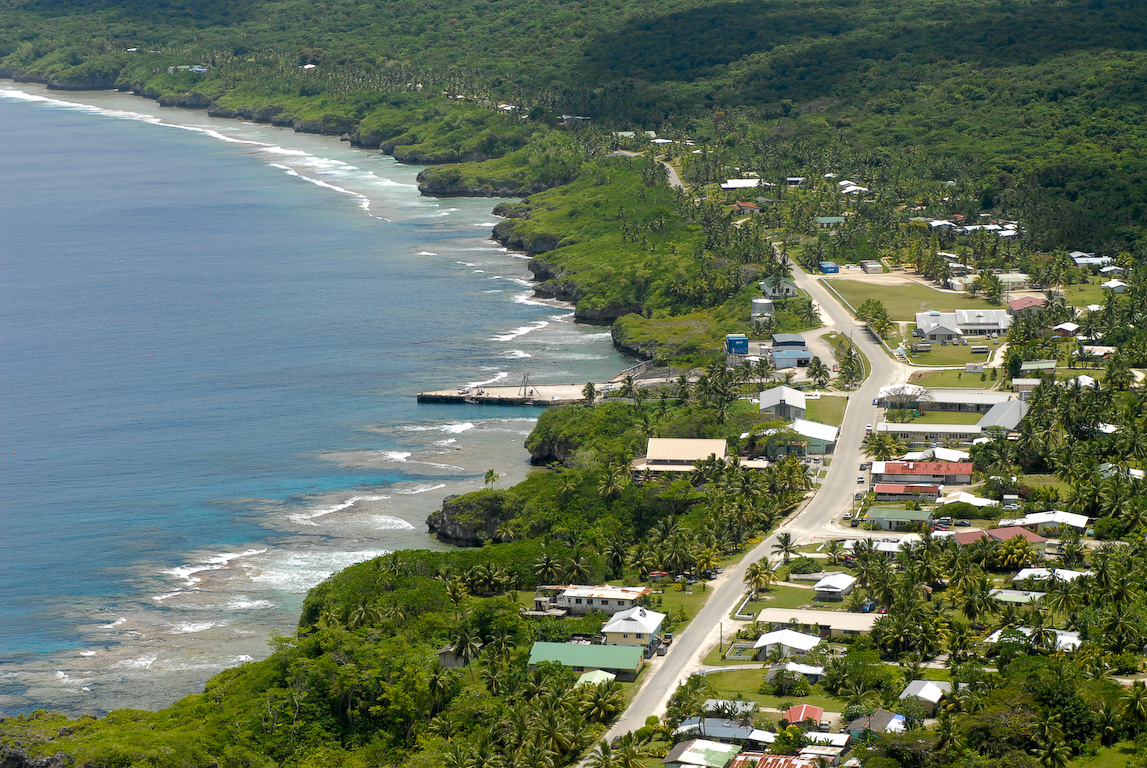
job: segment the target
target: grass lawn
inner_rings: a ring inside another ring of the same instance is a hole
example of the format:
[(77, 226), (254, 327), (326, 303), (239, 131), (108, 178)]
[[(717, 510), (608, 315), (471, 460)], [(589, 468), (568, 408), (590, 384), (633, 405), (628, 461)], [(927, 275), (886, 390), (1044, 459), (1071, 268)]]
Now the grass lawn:
[(757, 693), (764, 678), (764, 669), (761, 670), (734, 670), (709, 673), (706, 677), (707, 682), (716, 692), (716, 698), (735, 698), (739, 695), (743, 700), (754, 701), (763, 707), (780, 708), (782, 704), (793, 705), (806, 704), (821, 707), (825, 710), (839, 712), (846, 706), (845, 701), (827, 694), (819, 685), (812, 686), (812, 693), (808, 696), (802, 697), (790, 696), (785, 698)]
[(1082, 307), (1091, 304), (1104, 304), (1106, 299), (1105, 291), (1100, 285), (1101, 280), (1084, 284), (1072, 285), (1064, 288), (1064, 294), (1068, 304), (1074, 307)]
[(962, 371), (956, 370), (944, 370), (942, 371), (918, 371), (913, 373), (910, 378), (910, 383), (932, 388), (938, 387), (978, 389), (982, 390), (991, 388), (997, 383), (989, 380), (981, 381), (979, 374), (966, 374)]
[(745, 611), (758, 612), (765, 608), (788, 608), (813, 607), (815, 603), (815, 591), (808, 589), (779, 585), (775, 585), (768, 590), (759, 593), (757, 600), (749, 602), (745, 607)]
[(915, 321), (915, 313), (932, 309), (945, 312), (961, 309), (997, 309), (1001, 307), (991, 305), (982, 299), (960, 294), (942, 292), (920, 284), (890, 285), (863, 282), (846, 279), (824, 279), (825, 283), (831, 286), (856, 309), (867, 299), (876, 299), (883, 302), (892, 321)]
[[(966, 346), (962, 345), (942, 345), (933, 343), (929, 353), (914, 353), (910, 351), (910, 346), (905, 348), (913, 363), (920, 365), (962, 365), (969, 362), (986, 363), (990, 357), (990, 354), (975, 354), (971, 353), (972, 343)], [(999, 349), (988, 342), (987, 346), (993, 349)]]
[(661, 598), (661, 604), (655, 609), (668, 614), (676, 613), (679, 609), (684, 609), (687, 621), (677, 624), (674, 631), (679, 632), (695, 617), (709, 597), (709, 589), (702, 589), (702, 582), (692, 585), (686, 585), (686, 589), (692, 589), (692, 594), (682, 591), (675, 591), (672, 585), (667, 586), (663, 594), (655, 595), (654, 599)]
[(972, 412), (946, 411), (926, 411), (918, 417), (913, 418), (910, 423), (931, 424), (945, 424), (972, 425), (977, 423), (982, 419), (984, 414)]
[(949, 680), (949, 672), (947, 669), (937, 668), (924, 668), (922, 671), (922, 679), (933, 681), (945, 681)]
[(1059, 480), (1052, 475), (1025, 475), (1020, 478), (1021, 483), (1034, 487), (1052, 487), (1058, 490), (1061, 498), (1066, 498), (1070, 493), (1070, 486), (1065, 482)]
[(846, 397), (841, 396), (823, 396), (818, 399), (806, 401), (806, 412), (805, 419), (834, 426), (840, 426), (843, 420), (847, 403)]
[(1138, 754), (1132, 741), (1118, 743), (1111, 747), (1101, 747), (1095, 757), (1080, 757), (1068, 762), (1068, 768), (1124, 768), (1132, 757), (1136, 757)]

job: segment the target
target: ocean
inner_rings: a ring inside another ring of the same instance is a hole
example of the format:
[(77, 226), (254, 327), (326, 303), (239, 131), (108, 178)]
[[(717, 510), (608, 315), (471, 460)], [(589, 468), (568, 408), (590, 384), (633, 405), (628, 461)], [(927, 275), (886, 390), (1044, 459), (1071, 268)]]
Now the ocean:
[(418, 169), (332, 139), (165, 107), (121, 93), (54, 93), (35, 85), (0, 84), (0, 623), (0, 716), (49, 707), (71, 713), (167, 705), (223, 668), (267, 655), (271, 634), (292, 632), (304, 592), (339, 568), (397, 548), (438, 548), (424, 521), (446, 495), (478, 489), (488, 468), (510, 485), (530, 471), (522, 443), (539, 413), (531, 408), (416, 403), (417, 391), (499, 381), (576, 382), (608, 380), (629, 363), (610, 347), (607, 329), (575, 325), (568, 305), (533, 298), (525, 259), (490, 240), (492, 199), (424, 199), (415, 188)]

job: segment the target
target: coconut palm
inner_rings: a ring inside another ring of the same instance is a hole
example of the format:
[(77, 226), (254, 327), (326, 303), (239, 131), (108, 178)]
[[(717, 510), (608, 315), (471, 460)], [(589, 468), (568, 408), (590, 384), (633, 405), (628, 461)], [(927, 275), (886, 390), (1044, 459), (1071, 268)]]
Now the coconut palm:
[(777, 542), (772, 545), (772, 549), (773, 553), (782, 556), (784, 564), (788, 564), (790, 560), (791, 555), (797, 553), (797, 546), (793, 539), (792, 534), (788, 532), (783, 532), (778, 535)]
[(831, 372), (828, 366), (819, 357), (813, 356), (810, 361), (807, 370), (807, 374), (821, 389), (825, 386), (831, 377)]
[(744, 580), (755, 598), (760, 591), (767, 591), (778, 578), (775, 569), (765, 558), (751, 563), (746, 570)]

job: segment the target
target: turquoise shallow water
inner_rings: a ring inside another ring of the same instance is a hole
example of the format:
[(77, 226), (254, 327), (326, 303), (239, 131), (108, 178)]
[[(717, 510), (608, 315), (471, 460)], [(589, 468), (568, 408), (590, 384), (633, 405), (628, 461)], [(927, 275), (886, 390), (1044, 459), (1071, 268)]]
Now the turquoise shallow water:
[(332, 140), (171, 109), (120, 94), (57, 95), (28, 86), (0, 85), (0, 524), (0, 714), (40, 707), (101, 710), (131, 702), (157, 706), (195, 688), (214, 671), (265, 652), (269, 632), (291, 627), (304, 590), (338, 567), (395, 547), (432, 546), (422, 522), (446, 494), (475, 488), (491, 466), (511, 481), (527, 471), (522, 442), (536, 411), (416, 404), (418, 390), (494, 380), (583, 381), (608, 377), (624, 366), (602, 329), (574, 326), (568, 308), (530, 298), (524, 260), (488, 241), (493, 201), (419, 198), (412, 168)]

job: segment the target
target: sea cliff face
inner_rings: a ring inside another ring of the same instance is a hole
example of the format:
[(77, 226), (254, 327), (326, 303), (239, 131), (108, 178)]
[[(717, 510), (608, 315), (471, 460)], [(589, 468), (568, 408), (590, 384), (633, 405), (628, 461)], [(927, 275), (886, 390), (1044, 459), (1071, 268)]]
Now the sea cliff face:
[(495, 538), (498, 527), (514, 517), (514, 513), (505, 509), (503, 493), (496, 491), (485, 491), (461, 496), (450, 496), (444, 499), (441, 509), (430, 514), (427, 519), (428, 530), (441, 541), (458, 546), (471, 547), (481, 547), (487, 540)]

